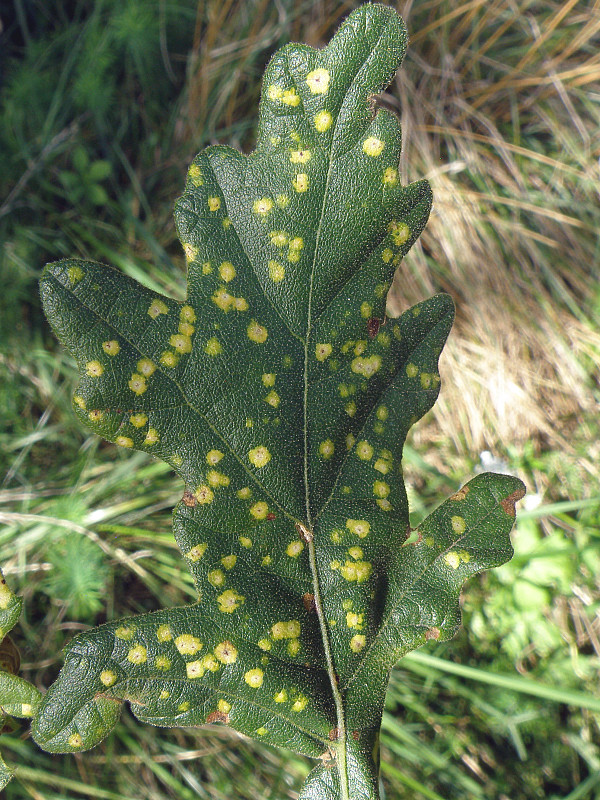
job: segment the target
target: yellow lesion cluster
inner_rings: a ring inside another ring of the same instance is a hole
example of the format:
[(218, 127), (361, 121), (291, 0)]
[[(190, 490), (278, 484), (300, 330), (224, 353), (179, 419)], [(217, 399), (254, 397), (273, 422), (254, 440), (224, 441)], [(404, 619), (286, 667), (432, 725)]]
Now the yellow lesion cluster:
[(313, 119), (314, 125), (317, 132), (322, 133), (326, 132), (331, 127), (333, 120), (332, 114), (327, 110), (322, 110), (315, 115)]
[(234, 297), (223, 285), (215, 291), (211, 298), (212, 302), (219, 308), (227, 314), (230, 310), (245, 311), (249, 308), (247, 301), (242, 297)]
[[(302, 251), (304, 247), (304, 241), (302, 237), (298, 236), (292, 236), (287, 232), (283, 230), (274, 230), (269, 233), (270, 243), (275, 247), (280, 249), (288, 247), (287, 260), (291, 263), (297, 263), (300, 259)], [(281, 275), (282, 280), (285, 272), (282, 275), (275, 266), (278, 262), (271, 262), (270, 260), (269, 265), (273, 264), (273, 269), (276, 275)], [(271, 275), (272, 279), (275, 280), (277, 279)], [(284, 269), (282, 265), (280, 269)], [(271, 271), (271, 266), (268, 267)]]
[(220, 612), (230, 614), (237, 610), (241, 604), (245, 603), (245, 597), (232, 589), (228, 589), (217, 597), (217, 602)]
[(347, 519), (346, 522), (346, 527), (350, 532), (354, 534), (360, 538), (366, 538), (370, 532), (371, 527), (369, 522), (365, 520)]
[(304, 193), (308, 190), (309, 186), (309, 178), (308, 174), (304, 173), (299, 173), (295, 175), (292, 181), (292, 185), (294, 189), (298, 193)]
[(455, 570), (459, 567), (461, 563), (469, 563), (471, 559), (470, 554), (466, 550), (456, 551), (452, 550), (444, 554), (443, 559), (448, 566)]
[(352, 371), (368, 379), (378, 372), (382, 364), (381, 356), (377, 354), (374, 354), (368, 357), (363, 357), (359, 356), (353, 359), (351, 363), (351, 367)]
[(188, 171), (188, 177), (192, 184), (196, 187), (202, 186), (204, 182), (202, 172), (200, 167), (196, 164), (192, 164)]
[(296, 107), (300, 104), (301, 99), (296, 90), (295, 87), (285, 88), (278, 84), (273, 84), (268, 87), (267, 94), (268, 98), (273, 101), (282, 103), (291, 107)]
[(334, 444), (332, 440), (328, 439), (319, 443), (319, 454), (323, 459), (328, 460), (333, 456), (334, 452)]

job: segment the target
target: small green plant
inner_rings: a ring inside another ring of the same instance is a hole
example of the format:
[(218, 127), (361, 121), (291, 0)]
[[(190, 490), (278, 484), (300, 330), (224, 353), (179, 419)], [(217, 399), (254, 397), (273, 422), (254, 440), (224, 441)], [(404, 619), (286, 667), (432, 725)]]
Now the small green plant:
[[(81, 376), (73, 399), (76, 416), (96, 433), (123, 447), (143, 450), (168, 462), (186, 483), (182, 499), (174, 511), (174, 535), (196, 583), (198, 602), (109, 623), (76, 636), (66, 649), (64, 668), (45, 696), (30, 701), (33, 737), (47, 752), (74, 753), (93, 747), (115, 726), (125, 699), (138, 719), (160, 726), (228, 725), (264, 743), (285, 747), (318, 760), (300, 795), (301, 800), (376, 800), (379, 796), (379, 730), (390, 669), (403, 655), (431, 640), (450, 639), (461, 621), (457, 595), (468, 576), (508, 561), (512, 553), (509, 535), (524, 485), (515, 477), (486, 473), (474, 478), (411, 531), (401, 466), (402, 448), (409, 428), (431, 408), (439, 392), (438, 358), (453, 321), (454, 307), (448, 295), (436, 295), (393, 319), (386, 319), (386, 297), (395, 269), (427, 223), (432, 196), (425, 180), (403, 187), (399, 182), (400, 128), (394, 115), (376, 107), (375, 96), (390, 82), (402, 60), (407, 39), (403, 22), (390, 7), (365, 4), (352, 14), (325, 50), (290, 44), (275, 54), (265, 71), (257, 148), (249, 157), (227, 147), (210, 147), (194, 159), (174, 215), (188, 263), (188, 296), (183, 303), (151, 291), (115, 270), (93, 262), (66, 260), (48, 265), (40, 282), (44, 308), (55, 331), (77, 360)], [(10, 687), (0, 700), (4, 709), (12, 696)]]

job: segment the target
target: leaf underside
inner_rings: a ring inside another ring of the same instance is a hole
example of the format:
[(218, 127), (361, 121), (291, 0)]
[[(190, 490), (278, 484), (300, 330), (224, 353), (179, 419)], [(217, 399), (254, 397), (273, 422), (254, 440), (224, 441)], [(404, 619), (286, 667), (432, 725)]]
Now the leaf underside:
[(77, 359), (81, 376), (74, 397), (75, 414), (96, 433), (122, 446), (143, 450), (168, 462), (185, 481), (185, 492), (174, 512), (174, 535), (197, 585), (198, 603), (110, 623), (76, 636), (66, 650), (65, 665), (34, 718), (33, 736), (47, 751), (74, 752), (96, 745), (116, 723), (124, 699), (141, 720), (164, 726), (225, 723), (256, 739), (324, 759), (308, 778), (301, 798), (377, 798), (378, 732), (389, 671), (401, 655), (431, 639), (450, 638), (459, 623), (458, 593), (467, 576), (508, 560), (515, 500), (522, 496), (521, 482), (509, 476), (480, 475), (435, 511), (411, 537), (400, 455), (409, 428), (431, 408), (439, 392), (438, 358), (453, 321), (453, 303), (447, 295), (433, 296), (395, 319), (385, 319), (386, 296), (395, 268), (424, 228), (432, 202), (427, 182), (401, 186), (398, 174), (401, 138), (398, 120), (386, 110), (373, 110), (372, 97), (388, 84), (402, 61), (407, 37), (401, 18), (388, 6), (364, 5), (352, 14), (325, 50), (290, 44), (274, 54), (264, 76), (257, 150), (248, 156), (226, 146), (209, 147), (194, 160), (174, 215), (188, 263), (188, 293), (185, 303), (154, 293), (107, 266), (73, 259), (48, 265), (40, 282), (45, 311), (56, 333)]

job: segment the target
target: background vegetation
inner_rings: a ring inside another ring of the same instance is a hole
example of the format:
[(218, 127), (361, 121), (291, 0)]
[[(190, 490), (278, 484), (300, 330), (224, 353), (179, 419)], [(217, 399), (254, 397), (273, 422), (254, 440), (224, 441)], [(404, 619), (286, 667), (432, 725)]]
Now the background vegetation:
[[(600, 151), (600, 7), (597, 0), (418, 0), (396, 4), (407, 21), (412, 40), (403, 71), (381, 102), (397, 110), (404, 125), (403, 179), (430, 178), (436, 205), (425, 234), (402, 266), (389, 300), (393, 313), (438, 290), (450, 291), (458, 304), (458, 320), (443, 360), (445, 382), (437, 409), (419, 426), (407, 449), (406, 472), (415, 519), (481, 467), (513, 471), (526, 481), (530, 492), (514, 534), (516, 556), (508, 566), (470, 582), (464, 595), (464, 629), (453, 643), (429, 646), (403, 660), (393, 674), (383, 731), (383, 779), (388, 799), (598, 800), (600, 796), (600, 443), (598, 418), (600, 346), (598, 158)], [(225, 142), (248, 151), (253, 145), (260, 77), (271, 52), (291, 39), (321, 46), (357, 2), (267, 0), (10, 0), (1, 5), (0, 76), (0, 343), (0, 558), (9, 582), (27, 603), (16, 637), (24, 676), (45, 688), (60, 669), (60, 648), (78, 630), (116, 617), (189, 601), (195, 595), (170, 533), (170, 510), (183, 489), (166, 466), (100, 441), (79, 426), (69, 407), (75, 366), (53, 339), (40, 313), (36, 282), (44, 262), (69, 255), (110, 262), (153, 288), (184, 296), (184, 256), (176, 240), (171, 212), (193, 154), (210, 143)], [(79, 757), (49, 757), (27, 740), (25, 728), (3, 730), (0, 748), (8, 760), (23, 765), (6, 791), (6, 798), (110, 798), (116, 800), (293, 798), (308, 767), (306, 761), (253, 744), (224, 729), (166, 730), (140, 726), (125, 712), (121, 726), (100, 748)]]

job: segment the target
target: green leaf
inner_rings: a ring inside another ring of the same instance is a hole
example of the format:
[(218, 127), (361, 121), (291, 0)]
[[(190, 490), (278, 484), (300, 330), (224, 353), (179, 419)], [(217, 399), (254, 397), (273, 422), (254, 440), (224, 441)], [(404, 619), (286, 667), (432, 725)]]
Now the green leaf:
[(41, 694), (37, 688), (27, 681), (15, 675), (0, 671), (0, 711), (6, 714), (14, 717), (29, 718), (33, 717), (41, 698)]
[(140, 719), (162, 726), (224, 723), (256, 739), (322, 759), (305, 784), (302, 800), (374, 800), (378, 797), (379, 727), (389, 671), (401, 655), (431, 639), (451, 637), (459, 621), (458, 593), (467, 576), (510, 558), (509, 534), (522, 484), (511, 476), (478, 476), (411, 533), (401, 466), (402, 448), (409, 428), (431, 408), (439, 392), (438, 358), (452, 323), (454, 310), (451, 298), (438, 294), (389, 321), (385, 315), (386, 295), (396, 267), (426, 224), (432, 197), (426, 181), (403, 187), (399, 183), (400, 127), (394, 115), (373, 106), (372, 98), (388, 84), (400, 64), (406, 45), (405, 25), (390, 7), (365, 4), (352, 14), (325, 50), (290, 44), (274, 55), (264, 76), (257, 150), (247, 157), (228, 147), (209, 147), (194, 160), (174, 216), (188, 261), (188, 293), (185, 303), (152, 292), (113, 268), (73, 259), (48, 265), (40, 282), (45, 311), (58, 336), (75, 356), (81, 372), (73, 407), (81, 421), (112, 442), (151, 453), (172, 465), (186, 485), (174, 515), (174, 533), (197, 586), (198, 603), (111, 623), (76, 636), (66, 651), (65, 667), (40, 704), (32, 734), (45, 749), (65, 753), (93, 746), (112, 729), (124, 699)]
[(21, 598), (16, 596), (8, 586), (5, 581), (1, 568), (0, 571), (0, 643), (4, 638), (16, 624), (20, 616), (23, 602)]
[(4, 789), (10, 781), (14, 775), (16, 770), (13, 768), (8, 766), (0, 754), (0, 790)]

